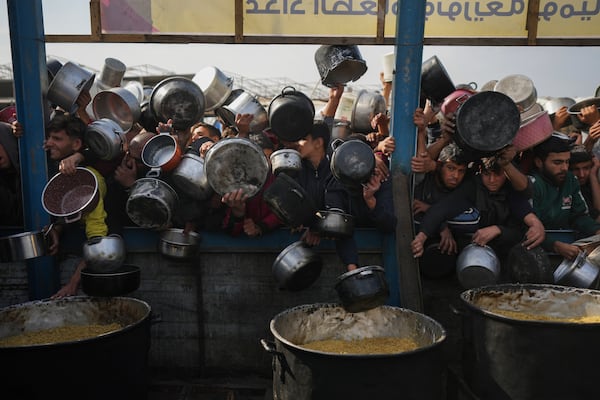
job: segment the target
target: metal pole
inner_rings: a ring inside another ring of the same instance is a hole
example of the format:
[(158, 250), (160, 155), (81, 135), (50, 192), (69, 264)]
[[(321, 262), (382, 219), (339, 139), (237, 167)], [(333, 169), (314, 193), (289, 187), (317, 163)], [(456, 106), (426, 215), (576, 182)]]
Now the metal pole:
[[(48, 179), (46, 157), (43, 147), (44, 135), (44, 108), (45, 100), (43, 94), (47, 89), (47, 79), (45, 45), (41, 0), (7, 0), (7, 5), (10, 33), (17, 115), (18, 120), (23, 124), (24, 134), (19, 143), (25, 227), (27, 231), (37, 230), (50, 223), (49, 215), (43, 210), (41, 203), (41, 194)], [(41, 257), (27, 261), (29, 289), (29, 298), (34, 299), (46, 298), (55, 292), (58, 286), (58, 277), (51, 257)]]
[(413, 238), (412, 201), (411, 202), (412, 186), (410, 176), (410, 161), (415, 152), (416, 140), (416, 129), (413, 123), (413, 113), (419, 102), (420, 83), (425, 19), (425, 1), (399, 0), (396, 34), (395, 52), (396, 57), (394, 81), (392, 95), (392, 108), (391, 131), (396, 141), (396, 148), (391, 161), (391, 170), (395, 210), (398, 217), (395, 241), (386, 247), (387, 258), (394, 253), (398, 268), (400, 292), (400, 302), (403, 307), (419, 311), (423, 311), (423, 304), (418, 262), (412, 256), (410, 245)]

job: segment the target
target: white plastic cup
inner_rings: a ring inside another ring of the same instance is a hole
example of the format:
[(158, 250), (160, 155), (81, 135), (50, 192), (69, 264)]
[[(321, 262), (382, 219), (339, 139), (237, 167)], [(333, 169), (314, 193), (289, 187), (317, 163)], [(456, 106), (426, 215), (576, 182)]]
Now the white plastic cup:
[(385, 82), (389, 82), (393, 81), (393, 78), (395, 70), (395, 52), (391, 52), (386, 54), (383, 57), (383, 78)]

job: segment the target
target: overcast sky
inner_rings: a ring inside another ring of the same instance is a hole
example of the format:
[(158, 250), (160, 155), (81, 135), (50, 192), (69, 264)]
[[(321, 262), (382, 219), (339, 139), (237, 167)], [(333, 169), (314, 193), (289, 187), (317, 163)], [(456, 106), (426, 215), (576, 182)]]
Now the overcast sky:
[[(157, 66), (178, 74), (194, 73), (209, 65), (252, 78), (274, 78), (286, 77), (297, 82), (319, 84), (319, 76), (314, 60), (314, 54), (318, 46), (308, 45), (260, 45), (168, 44), (67, 44), (47, 43), (46, 54), (63, 58), (101, 70), (106, 57), (117, 58), (130, 67), (148, 64)], [(426, 46), (423, 51), (423, 60), (436, 55), (441, 61), (455, 84), (474, 81), (480, 86), (491, 80), (497, 80), (512, 74), (523, 74), (532, 79), (540, 96), (583, 98), (592, 97), (600, 83), (600, 47), (484, 47)], [(43, 0), (45, 33), (89, 33), (89, 0)], [(368, 66), (367, 72), (360, 78), (359, 83), (373, 85), (379, 83), (379, 73), (382, 69), (382, 56), (394, 50), (392, 46), (359, 46), (361, 53)], [(10, 37), (7, 17), (6, 2), (0, 0), (0, 64), (11, 64)]]

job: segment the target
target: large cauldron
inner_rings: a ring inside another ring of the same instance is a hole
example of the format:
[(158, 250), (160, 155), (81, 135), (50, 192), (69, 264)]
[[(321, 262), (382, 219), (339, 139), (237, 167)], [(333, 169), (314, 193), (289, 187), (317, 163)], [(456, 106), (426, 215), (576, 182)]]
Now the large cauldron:
[(119, 323), (123, 329), (89, 339), (41, 345), (0, 347), (0, 384), (3, 398), (28, 399), (64, 398), (73, 399), (145, 399), (147, 394), (147, 355), (150, 345), (150, 306), (141, 300), (123, 297), (102, 298), (78, 296), (57, 300), (43, 300), (14, 305), (0, 310), (0, 337), (12, 336), (24, 332), (30, 332), (69, 325), (79, 325)]
[[(586, 316), (600, 316), (600, 291), (549, 285), (511, 285), (507, 284), (473, 289), (461, 293), (461, 298), (467, 309), (464, 318), (464, 335), (465, 343), (464, 368), (466, 380), (481, 399), (492, 400), (571, 399), (590, 399), (598, 397), (597, 377), (600, 348), (597, 343), (600, 332), (600, 323), (580, 323), (552, 320), (538, 320), (545, 317), (574, 318)], [(536, 316), (537, 320), (525, 320), (513, 318), (514, 314), (506, 316), (498, 314), (498, 310), (520, 312)]]
[[(442, 359), (441, 346), (447, 335), (441, 325), (427, 316), (402, 308), (383, 306), (362, 313), (349, 313), (337, 304), (314, 304), (299, 306), (280, 313), (271, 320), (270, 329), (275, 338), (275, 344), (262, 340), (264, 348), (273, 355), (273, 391), (275, 400), (332, 399), (407, 399), (421, 400), (445, 398), (445, 366)], [(312, 341), (332, 339), (353, 340), (373, 337), (397, 337), (412, 338), (421, 347), (410, 352), (370, 355), (331, 354), (305, 348), (300, 345)]]

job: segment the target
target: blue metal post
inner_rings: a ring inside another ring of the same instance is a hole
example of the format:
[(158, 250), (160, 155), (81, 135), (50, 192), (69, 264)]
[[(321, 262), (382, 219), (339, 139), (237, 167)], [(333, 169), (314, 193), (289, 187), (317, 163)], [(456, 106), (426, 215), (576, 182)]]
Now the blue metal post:
[[(41, 194), (48, 179), (46, 157), (43, 149), (44, 133), (44, 107), (45, 101), (43, 94), (47, 89), (47, 80), (44, 31), (41, 0), (7, 0), (7, 5), (10, 33), (17, 115), (18, 120), (23, 124), (24, 134), (19, 142), (25, 226), (26, 231), (37, 230), (50, 223), (49, 216), (41, 206)], [(27, 265), (30, 299), (47, 298), (56, 291), (58, 284), (58, 277), (51, 257), (42, 257), (27, 261)]]
[(398, 221), (394, 240), (385, 240), (385, 260), (397, 261), (395, 271), (388, 272), (388, 279), (399, 285), (400, 304), (404, 307), (419, 311), (423, 309), (418, 262), (412, 256), (410, 245), (413, 237), (413, 233), (410, 168), (410, 161), (415, 152), (416, 138), (416, 129), (413, 123), (413, 114), (419, 100), (425, 16), (425, 1), (398, 0), (398, 9), (395, 50), (396, 57), (392, 101), (391, 131), (396, 143), (396, 148), (391, 161), (391, 173), (393, 181), (394, 203)]

